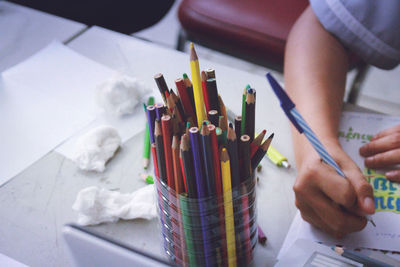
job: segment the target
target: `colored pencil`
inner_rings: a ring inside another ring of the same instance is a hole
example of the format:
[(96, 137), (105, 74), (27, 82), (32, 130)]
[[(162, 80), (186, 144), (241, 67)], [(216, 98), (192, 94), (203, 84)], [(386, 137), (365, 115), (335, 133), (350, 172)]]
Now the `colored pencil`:
[(270, 145), (274, 136), (274, 133), (272, 133), (263, 144), (259, 147), (254, 155), (251, 159), (251, 166), (253, 172), (257, 167), (267, 152)]
[(251, 88), (247, 91), (246, 102), (246, 112), (245, 117), (246, 115), (245, 124), (245, 132), (250, 138), (250, 142), (252, 142), (254, 138), (255, 132), (255, 90)]
[(206, 110), (206, 112), (207, 114), (210, 109), (209, 100), (207, 86), (207, 77), (204, 71), (202, 71), (201, 74), (201, 79), (202, 89), (204, 101), (205, 106)]
[(165, 114), (166, 110), (166, 106), (162, 105), (164, 104), (158, 103), (156, 105), (155, 103), (156, 113), (156, 119), (160, 121), (161, 121), (161, 117)]
[(215, 70), (211, 68), (207, 69), (206, 72), (207, 78), (214, 78), (214, 79), (216, 78), (215, 74)]
[[(191, 104), (191, 105), (193, 108), (194, 113), (196, 114), (195, 104), (194, 99), (193, 86), (191, 82), (186, 73), (184, 73), (183, 76), (184, 81), (186, 88)], [(197, 122), (197, 116), (195, 121)], [(197, 123), (196, 124), (197, 126)]]
[(195, 106), (197, 118), (198, 125), (201, 126), (200, 125), (206, 118), (206, 116), (204, 106), (204, 99), (203, 97), (201, 81), (199, 63), (198, 58), (194, 48), (193, 43), (191, 43), (190, 46), (190, 66), (193, 84), (193, 89)]
[(180, 119), (183, 122), (187, 121), (186, 120), (186, 116), (184, 111), (183, 106), (180, 99), (171, 88), (170, 94), (178, 110)]
[[(225, 228), (224, 219), (223, 198), (222, 182), (220, 165), (219, 152), (217, 139), (216, 132), (216, 126), (211, 124), (207, 126), (210, 133), (212, 152), (214, 171), (215, 182), (216, 192), (218, 198), (219, 204), (218, 202), (219, 208), (219, 216), (221, 224), (220, 230), (221, 232), (221, 236), (222, 240), (225, 240)], [(226, 249), (222, 249), (224, 250), (222, 252), (225, 257), (226, 255)]]
[(157, 155), (156, 144), (154, 143), (151, 144), (152, 158), (153, 156), (154, 169), (157, 180), (158, 179), (160, 178), (159, 173), (159, 167), (157, 159)]
[(246, 112), (246, 101), (247, 91), (247, 87), (243, 90), (242, 99), (242, 106), (241, 119), (242, 117), (241, 124), (241, 132), (240, 136), (244, 134), (245, 134), (245, 128)]
[(266, 236), (259, 225), (257, 225), (258, 235), (258, 242), (263, 245), (265, 245), (266, 244), (267, 238)]
[(174, 176), (172, 159), (171, 142), (172, 136), (171, 132), (172, 128), (171, 121), (171, 116), (167, 115), (163, 115), (161, 119), (161, 122), (163, 138), (164, 150), (167, 181), (168, 186), (174, 190), (175, 190)]
[(223, 144), (226, 144), (227, 136), (227, 131), (228, 125), (227, 127), (226, 121), (224, 117), (225, 116), (220, 116), (219, 119), (219, 127), (222, 131), (222, 140)]
[(183, 183), (183, 179), (180, 166), (179, 157), (179, 147), (180, 145), (178, 136), (174, 135), (173, 137), (172, 144), (172, 154), (173, 168), (174, 174), (175, 190), (178, 194), (182, 193), (185, 191)]
[(238, 156), (238, 151), (237, 138), (232, 124), (230, 124), (229, 127), (227, 135), (227, 149), (229, 154), (231, 166), (232, 189), (233, 188), (237, 187), (240, 183), (239, 161)]
[(192, 198), (197, 198), (196, 180), (195, 179), (194, 169), (191, 151), (189, 141), (189, 136), (188, 134), (184, 134), (181, 139), (180, 150), (181, 148), (181, 155), (183, 166), (185, 178), (187, 186), (187, 192), (189, 197)]
[(209, 110), (217, 110), (219, 114), (220, 112), (219, 113), (218, 97), (218, 92), (217, 88), (216, 79), (214, 78), (211, 78), (207, 79), (206, 87), (207, 91), (209, 107)]
[(263, 130), (260, 134), (259, 133), (255, 139), (254, 137), (254, 139), (252, 143), (252, 144), (256, 146), (260, 146), (265, 136), (266, 132), (266, 130)]
[(220, 95), (218, 95), (218, 99), (219, 111), (220, 116), (224, 116), (225, 120), (225, 124), (227, 127), (228, 123), (227, 118), (227, 113), (226, 108), (222, 99)]
[(206, 195), (209, 196), (214, 195), (216, 191), (215, 182), (215, 175), (213, 163), (213, 154), (211, 144), (211, 142), (210, 133), (207, 125), (204, 121), (201, 129), (200, 136), (202, 150), (204, 171), (205, 177), (202, 178), (204, 178), (206, 182)]
[(241, 182), (243, 182), (250, 178), (252, 173), (250, 157), (250, 137), (247, 135), (242, 135), (240, 139), (239, 152), (240, 157), (242, 161), (242, 164), (240, 170), (240, 176)]
[(154, 132), (156, 149), (158, 168), (159, 172), (159, 176), (162, 181), (167, 182), (166, 168), (165, 163), (164, 149), (162, 132), (160, 120), (156, 120), (155, 123), (155, 134)]
[(197, 262), (196, 257), (197, 250), (194, 243), (192, 232), (192, 220), (190, 215), (191, 209), (191, 208), (188, 204), (188, 194), (186, 193), (182, 193), (179, 197), (179, 201), (181, 210), (182, 222), (184, 231), (186, 247), (186, 253), (188, 257), (189, 266), (197, 266)]
[(167, 104), (167, 100), (166, 97), (165, 92), (168, 91), (168, 87), (163, 76), (163, 74), (159, 73), (155, 75), (154, 78), (155, 81), (159, 90), (165, 104)]
[(204, 215), (207, 209), (207, 206), (203, 199), (207, 196), (206, 191), (206, 186), (204, 176), (202, 156), (201, 152), (201, 148), (199, 138), (199, 129), (196, 127), (192, 127), (189, 131), (194, 164), (196, 184), (197, 188), (197, 192), (199, 200), (199, 206), (202, 232), (204, 251), (204, 255), (206, 266), (212, 266), (212, 260), (210, 256), (212, 253), (210, 247), (210, 237), (211, 233), (209, 232), (207, 219)]
[(212, 124), (216, 126), (217, 128), (219, 124), (219, 120), (218, 111), (216, 110), (210, 110), (208, 113), (208, 119), (211, 123)]
[[(250, 263), (251, 261), (251, 249), (250, 228), (250, 220), (249, 209), (248, 196), (248, 192), (247, 188), (245, 184), (242, 184), (241, 187), (240, 191), (242, 198), (242, 204), (243, 222), (243, 226), (244, 226), (241, 245), (242, 249), (240, 250), (245, 258), (246, 258), (246, 263)], [(243, 257), (242, 260), (244, 260)]]
[(231, 175), (231, 170), (229, 156), (226, 148), (222, 148), (220, 157), (221, 163), (221, 168), (223, 188), (224, 199), (225, 221), (227, 247), (228, 259), (228, 266), (233, 267), (231, 266), (236, 266), (236, 251), (235, 230), (234, 219), (232, 198)]
[(235, 129), (236, 137), (239, 138), (241, 137), (241, 129), (242, 117), (240, 116), (236, 116), (234, 119), (235, 125), (234, 123), (235, 127), (234, 127)]
[(152, 144), (155, 142), (154, 137), (154, 126), (156, 118), (156, 109), (155, 105), (151, 104), (153, 105), (147, 105), (146, 109), (148, 125), (149, 127), (150, 143)]
[(179, 96), (183, 106), (184, 112), (186, 113), (187, 117), (191, 117), (197, 125), (197, 120), (196, 115), (194, 111), (194, 106), (191, 102), (190, 97), (187, 90), (183, 79), (181, 78), (179, 78), (175, 80), (175, 82), (178, 92)]

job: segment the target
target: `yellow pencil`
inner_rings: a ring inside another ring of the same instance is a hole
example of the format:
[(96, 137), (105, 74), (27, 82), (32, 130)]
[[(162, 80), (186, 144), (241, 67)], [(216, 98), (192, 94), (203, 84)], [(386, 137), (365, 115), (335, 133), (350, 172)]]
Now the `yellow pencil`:
[(191, 42), (190, 47), (190, 66), (192, 79), (194, 98), (196, 112), (198, 125), (199, 126), (201, 125), (203, 121), (207, 119), (205, 111), (204, 100), (202, 90), (202, 86), (201, 81), (199, 64), (197, 55), (192, 42)]
[(234, 222), (233, 211), (232, 197), (231, 178), (230, 162), (228, 153), (226, 148), (222, 148), (220, 159), (221, 159), (221, 168), (223, 188), (224, 203), (225, 215), (226, 239), (227, 245), (228, 259), (228, 263), (229, 267), (236, 266), (236, 250)]

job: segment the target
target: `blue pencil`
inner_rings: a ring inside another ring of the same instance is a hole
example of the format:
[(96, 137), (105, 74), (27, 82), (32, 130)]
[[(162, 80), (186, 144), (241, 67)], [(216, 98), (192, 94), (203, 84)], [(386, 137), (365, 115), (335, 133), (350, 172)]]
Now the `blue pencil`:
[(191, 127), (189, 131), (190, 138), (193, 156), (194, 167), (195, 171), (195, 176), (197, 188), (197, 193), (199, 200), (199, 205), (201, 222), (203, 239), (204, 251), (204, 255), (206, 266), (213, 266), (212, 261), (210, 245), (210, 232), (208, 228), (207, 219), (205, 213), (207, 209), (206, 201), (203, 199), (208, 196), (206, 189), (204, 170), (203, 168), (201, 150), (199, 139), (199, 129), (196, 127)]
[[(300, 133), (304, 133), (306, 137), (311, 144), (324, 162), (333, 167), (340, 176), (346, 178), (343, 172), (334, 160), (330, 155), (314, 133), (300, 114), (295, 107), (295, 105), (283, 89), (269, 72), (266, 76), (274, 92), (280, 101), (282, 109), (283, 109), (286, 115), (292, 123)], [(366, 217), (374, 226), (376, 226), (372, 219), (367, 216)]]

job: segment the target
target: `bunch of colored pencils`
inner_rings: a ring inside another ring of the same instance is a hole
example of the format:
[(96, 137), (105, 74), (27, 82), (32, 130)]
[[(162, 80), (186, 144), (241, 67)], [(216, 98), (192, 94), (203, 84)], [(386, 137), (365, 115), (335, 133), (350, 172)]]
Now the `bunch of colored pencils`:
[(266, 154), (273, 137), (273, 133), (265, 140), (265, 130), (255, 137), (255, 116), (256, 90), (248, 86), (244, 91), (242, 101), (242, 116), (236, 117), (234, 122), (228, 123), (227, 112), (221, 97), (218, 93), (215, 71), (211, 69), (200, 72), (199, 63), (193, 44), (191, 44), (190, 58), (191, 82), (186, 74), (175, 80), (177, 92), (169, 88), (162, 74), (156, 74), (154, 78), (165, 104), (147, 105), (146, 110), (157, 186), (161, 221), (165, 248), (176, 264), (184, 266), (233, 266), (251, 263), (253, 250), (257, 240), (257, 228), (255, 212), (255, 181), (253, 173), (255, 169)]

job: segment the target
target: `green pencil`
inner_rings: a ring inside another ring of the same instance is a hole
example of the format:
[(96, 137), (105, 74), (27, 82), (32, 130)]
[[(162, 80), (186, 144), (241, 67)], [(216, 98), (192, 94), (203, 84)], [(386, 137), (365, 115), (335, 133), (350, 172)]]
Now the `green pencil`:
[[(241, 131), (241, 135), (245, 134), (245, 125), (246, 119), (245, 121), (246, 115), (246, 99), (247, 91), (250, 87), (249, 83), (245, 88), (242, 95), (242, 112)], [(241, 137), (236, 137), (239, 138)]]
[[(146, 169), (148, 168), (150, 160), (150, 139), (149, 126), (147, 121), (146, 124), (144, 140), (143, 161), (143, 168)], [(150, 96), (148, 100), (147, 105), (152, 105), (154, 104), (154, 97)], [(143, 104), (145, 112), (146, 112), (146, 105), (144, 104)]]

